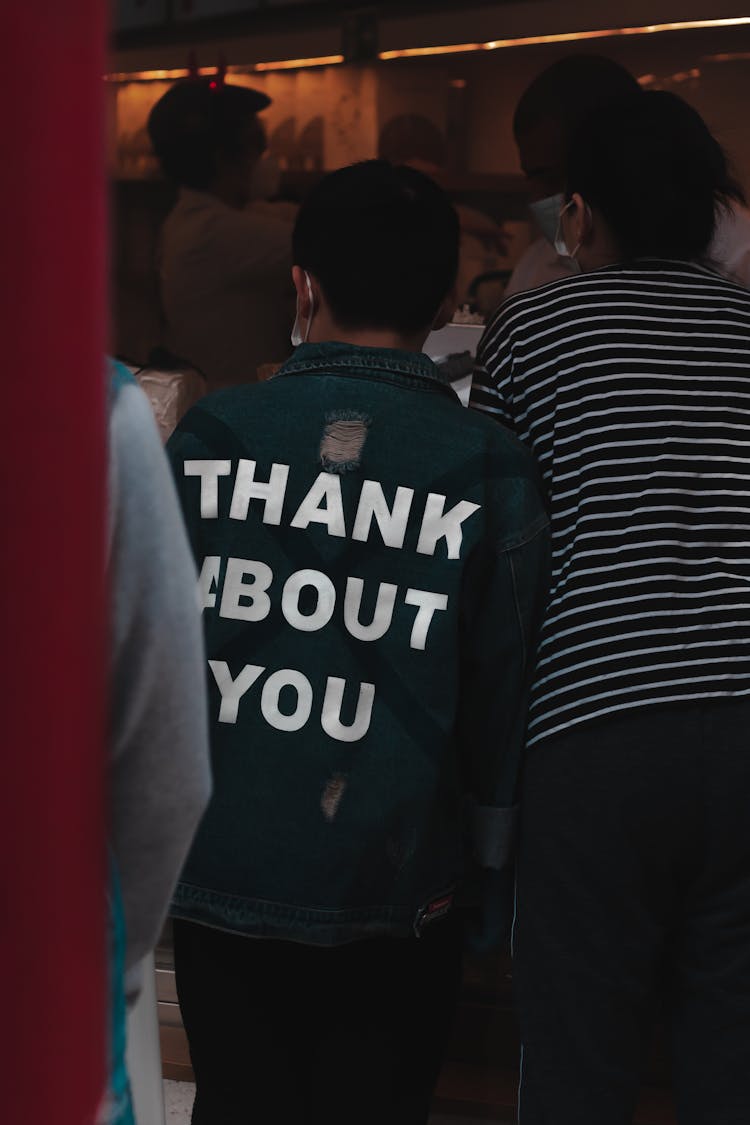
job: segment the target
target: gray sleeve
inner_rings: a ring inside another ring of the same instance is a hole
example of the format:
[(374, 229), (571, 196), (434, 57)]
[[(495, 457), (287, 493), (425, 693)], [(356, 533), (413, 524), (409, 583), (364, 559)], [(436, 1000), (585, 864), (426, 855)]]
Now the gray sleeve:
[(156, 943), (177, 878), (211, 791), (202, 635), (197, 598), (196, 575), (172, 480), (148, 401), (138, 386), (127, 386), (121, 390), (112, 409), (110, 424), (110, 499), (109, 562), (112, 612), (111, 759), (111, 836), (122, 884), (127, 936), (126, 969), (131, 970)]

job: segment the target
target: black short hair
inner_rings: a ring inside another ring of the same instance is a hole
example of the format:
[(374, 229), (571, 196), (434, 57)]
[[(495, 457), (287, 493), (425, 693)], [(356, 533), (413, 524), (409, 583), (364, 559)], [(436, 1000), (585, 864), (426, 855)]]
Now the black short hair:
[(623, 98), (595, 111), (584, 121), (568, 147), (566, 199), (577, 191), (588, 204), (600, 211), (616, 238), (622, 258), (657, 257), (692, 260), (704, 257), (715, 232), (717, 206), (728, 206), (730, 200), (743, 201), (743, 192), (731, 175), (725, 153), (697, 111), (673, 93), (656, 91)]
[(516, 138), (527, 132), (541, 121), (550, 118), (558, 122), (565, 135), (571, 133), (591, 111), (592, 107), (641, 91), (636, 79), (626, 68), (604, 56), (575, 54), (559, 60), (540, 73), (527, 88), (518, 102), (513, 119), (513, 131)]
[(444, 191), (429, 177), (409, 167), (393, 165), (380, 159), (347, 166), (326, 176), (314, 188), (300, 209), (293, 235), (293, 262), (316, 276), (336, 322), (349, 329), (380, 328), (410, 333), (429, 328), (457, 277), (460, 224), (455, 210)]
[(240, 157), (249, 147), (261, 154), (265, 147), (265, 136), (262, 125), (255, 115), (270, 104), (270, 98), (258, 91), (245, 87), (226, 84), (218, 78), (191, 78), (176, 82), (152, 108), (148, 121), (148, 132), (156, 155), (166, 176), (180, 186), (201, 190), (208, 188), (215, 177), (218, 159), (221, 154)]

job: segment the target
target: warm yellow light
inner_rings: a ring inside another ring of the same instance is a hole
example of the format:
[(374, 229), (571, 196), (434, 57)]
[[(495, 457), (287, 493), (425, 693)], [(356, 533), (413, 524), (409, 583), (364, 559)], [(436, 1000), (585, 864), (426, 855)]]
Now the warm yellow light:
[[(229, 66), (226, 74), (248, 74), (279, 70), (301, 69), (341, 64), (345, 61), (343, 54), (302, 59), (284, 60), (273, 62), (264, 62), (253, 64)], [(104, 76), (106, 81), (119, 83), (130, 82), (169, 81), (187, 77), (192, 73), (188, 68), (178, 68), (174, 69), (158, 69), (129, 72), (113, 73)], [(202, 76), (216, 75), (216, 67), (200, 67), (197, 73)]]
[[(171, 69), (157, 69), (129, 72), (111, 73), (104, 76), (105, 80), (113, 82), (144, 81), (170, 81), (188, 77), (191, 72), (188, 68), (175, 68)], [(216, 67), (200, 67), (197, 72), (201, 76), (216, 75)]]
[(173, 80), (189, 76), (190, 71), (186, 68), (168, 70), (155, 70), (128, 72), (112, 73), (104, 75), (105, 81), (118, 83), (132, 81), (144, 81)]
[(737, 61), (750, 61), (750, 52), (733, 52), (731, 53), (724, 53), (708, 56), (706, 57), (707, 61), (721, 63)]
[(558, 33), (496, 40), (480, 43), (457, 44), (440, 46), (407, 48), (380, 52), (379, 58), (385, 61), (401, 58), (431, 56), (482, 51), (491, 51), (507, 48), (593, 40), (623, 36), (654, 34), (675, 31), (726, 28), (750, 25), (750, 16), (685, 21), (629, 27)]
[(701, 77), (701, 70), (698, 68), (693, 68), (689, 70), (681, 72), (677, 72), (669, 76), (669, 81), (676, 83), (681, 83)]
[[(750, 26), (750, 16), (681, 21), (629, 27), (567, 32), (493, 40), (481, 43), (469, 43), (407, 48), (380, 52), (379, 59), (385, 61), (403, 58), (447, 55), (504, 49), (517, 47), (588, 41), (625, 36), (634, 36), (679, 31), (717, 29)], [(227, 67), (228, 74), (247, 74), (338, 65), (345, 63), (344, 55), (337, 55), (277, 61)], [(189, 76), (190, 72), (187, 68), (159, 69), (107, 74), (104, 79), (113, 82), (173, 80)], [(199, 69), (201, 75), (215, 74), (216, 67)], [(730, 56), (714, 56), (716, 61), (725, 61)]]
[(262, 72), (274, 70), (300, 69), (342, 64), (345, 60), (343, 55), (332, 55), (313, 58), (286, 60), (274, 62), (264, 62), (255, 64), (248, 68), (251, 72)]
[(462, 44), (428, 47), (409, 48), (380, 52), (378, 57), (382, 60), (388, 60), (400, 58), (465, 53), (491, 49), (490, 44), (473, 43), (475, 44)]

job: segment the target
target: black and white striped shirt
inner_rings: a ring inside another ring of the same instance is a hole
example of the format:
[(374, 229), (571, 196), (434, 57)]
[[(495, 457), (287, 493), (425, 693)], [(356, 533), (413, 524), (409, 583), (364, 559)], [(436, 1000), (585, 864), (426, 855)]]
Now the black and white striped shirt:
[(530, 712), (529, 745), (583, 721), (660, 703), (750, 695), (750, 292), (697, 265), (649, 260), (571, 277), (511, 299), (499, 311), (481, 341), (470, 404), (509, 425), (534, 450), (546, 481), (552, 527), (553, 576)]

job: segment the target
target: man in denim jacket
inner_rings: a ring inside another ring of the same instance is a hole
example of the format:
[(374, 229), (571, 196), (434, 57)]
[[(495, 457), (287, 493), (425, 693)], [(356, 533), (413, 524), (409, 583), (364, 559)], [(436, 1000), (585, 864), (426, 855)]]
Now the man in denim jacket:
[[(510, 908), (499, 891), (512, 867), (513, 821), (525, 733), (526, 699), (549, 572), (547, 521), (531, 457), (512, 435), (486, 418), (466, 412), (421, 348), (430, 329), (449, 319), (458, 257), (458, 219), (441, 189), (415, 170), (372, 161), (332, 173), (315, 188), (298, 216), (293, 248), (298, 306), (294, 354), (270, 383), (231, 389), (205, 399), (186, 416), (170, 443), (170, 454), (198, 566), (206, 632), (215, 790), (173, 902), (177, 984), (197, 1082), (193, 1125), (233, 1125), (242, 1121), (417, 1124), (425, 1121), (457, 997), (465, 905), (474, 901), (473, 927), (484, 944), (508, 928)], [(476, 907), (481, 891), (495, 887), (494, 897)]]

